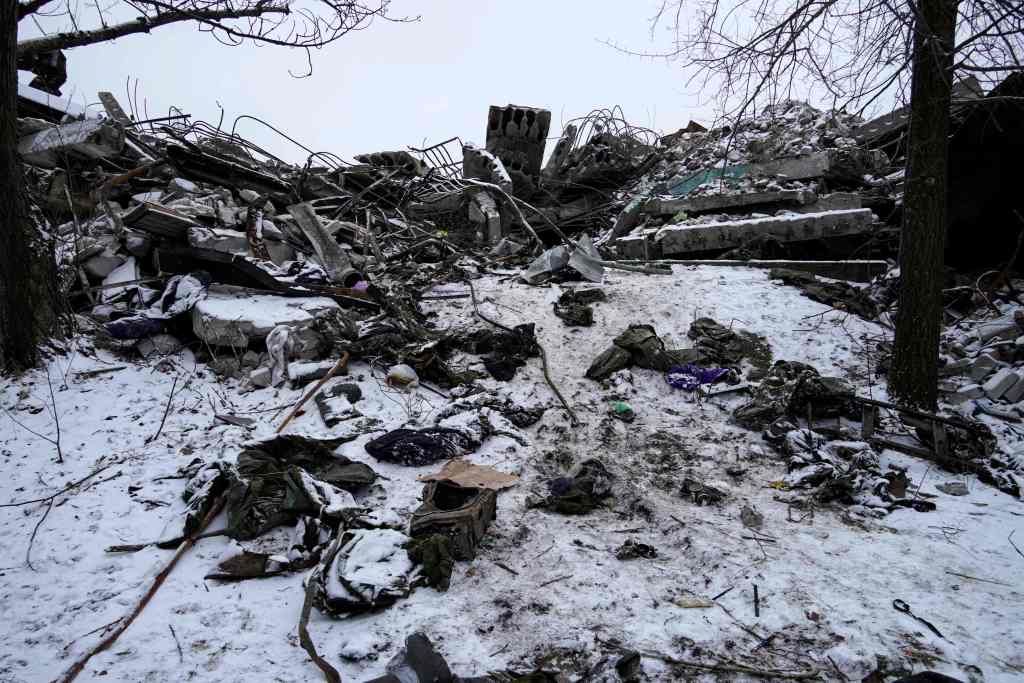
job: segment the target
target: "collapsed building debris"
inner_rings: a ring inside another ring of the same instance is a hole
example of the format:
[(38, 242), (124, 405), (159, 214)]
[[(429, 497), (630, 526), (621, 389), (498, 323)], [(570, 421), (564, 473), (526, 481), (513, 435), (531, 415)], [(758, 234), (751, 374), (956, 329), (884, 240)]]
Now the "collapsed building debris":
[[(785, 470), (769, 486), (786, 506), (809, 509), (829, 505), (872, 518), (904, 508), (925, 512), (937, 507), (908, 486), (906, 468), (888, 464), (885, 452), (907, 453), (1020, 497), (1018, 455), (998, 449), (994, 425), (1024, 418), (1024, 314), (976, 282), (965, 297), (1000, 313), (978, 324), (958, 317), (944, 348), (943, 393), (962, 416), (908, 414), (858, 395), (846, 377), (823, 375), (808, 363), (774, 360), (772, 335), (722, 309), (713, 320), (703, 308), (677, 328), (623, 320), (610, 268), (668, 275), (705, 263), (771, 269), (756, 287), (796, 286), (811, 300), (867, 320), (892, 319), (896, 272), (890, 269), (899, 192), (889, 145), (857, 135), (855, 118), (790, 102), (726, 129), (695, 125), (665, 138), (628, 123), (617, 108), (570, 121), (544, 164), (549, 111), (515, 106), (490, 108), (484, 149), (455, 137), (427, 148), (359, 154), (354, 164), (312, 151), (303, 165), (288, 164), (237, 135), (185, 118), (140, 127), (104, 97), (109, 118), (22, 123), (24, 158), (56, 224), (67, 291), (76, 310), (104, 323), (108, 343), (156, 362), (186, 347), (210, 370), (265, 401), (301, 388), (302, 398), (274, 414), (277, 435), (247, 442), (225, 459), (204, 457), (182, 470), (187, 508), (180, 535), (157, 544), (193, 538), (219, 501), (226, 509), (229, 550), (206, 577), (235, 582), (309, 570), (310, 605), (339, 619), (382, 610), (424, 588), (449, 591), (457, 565), (521, 540), (498, 506), (499, 491), (527, 478), (507, 454), (546, 430), (571, 444), (579, 438), (561, 423), (564, 408), (573, 429), (581, 425), (565, 396), (593, 414), (608, 434), (638, 432), (647, 451), (659, 443), (641, 428), (660, 409), (632, 391), (644, 381), (678, 402), (724, 396), (723, 411), (737, 426), (763, 433)], [(551, 333), (526, 310), (521, 323), (507, 327), (484, 316), (471, 280), (493, 272), (522, 289), (552, 295), (540, 306), (586, 344), (619, 332), (585, 371), (587, 390), (605, 392), (592, 403), (557, 388), (570, 372), (549, 365), (541, 340)], [(600, 515), (621, 502), (650, 522), (648, 503), (619, 496), (620, 464), (604, 457), (556, 457), (524, 504), (567, 515)], [(661, 448), (671, 498), (718, 511), (740, 502), (729, 484), (697, 471), (687, 444), (678, 439)], [(631, 538), (603, 549), (621, 561), (658, 558), (669, 550)], [(562, 405), (558, 410), (532, 392), (500, 393), (494, 388), (540, 374)], [(473, 309), (455, 327), (442, 327), (430, 302), (469, 299)], [(211, 420), (255, 434), (255, 419), (221, 410)], [(286, 433), (304, 407), (324, 437)], [(742, 524), (759, 534), (766, 518), (744, 502)], [(756, 466), (752, 457), (722, 469), (735, 483)], [(394, 403), (402, 419), (377, 419), (383, 401)], [(425, 638), (412, 637), (403, 656), (432, 647)], [(669, 343), (689, 323), (687, 349)], [(401, 679), (402, 658), (381, 680)], [(691, 596), (686, 606), (710, 607), (714, 602)], [(445, 401), (422, 407), (424, 395)], [(381, 484), (400, 479), (406, 490)]]

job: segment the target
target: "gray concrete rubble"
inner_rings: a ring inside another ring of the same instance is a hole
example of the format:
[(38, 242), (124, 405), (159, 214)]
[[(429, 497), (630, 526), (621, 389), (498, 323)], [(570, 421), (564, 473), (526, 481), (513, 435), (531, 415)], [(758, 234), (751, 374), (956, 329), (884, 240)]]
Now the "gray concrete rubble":
[(127, 212), (122, 218), (124, 225), (146, 233), (174, 239), (182, 239), (186, 236), (189, 228), (198, 224), (192, 218), (177, 211), (153, 203), (145, 202), (139, 204)]
[[(199, 227), (193, 227), (188, 230), (188, 242), (190, 246), (208, 249), (231, 254), (248, 255), (250, 251), (250, 246), (245, 234), (230, 229)], [(292, 247), (278, 239), (272, 239), (264, 232), (264, 243), (273, 262), (279, 264), (295, 259), (296, 253)]]
[(546, 141), (550, 125), (551, 114), (549, 110), (511, 105), (490, 107), (487, 126), (486, 149), (499, 159), (517, 184), (530, 184), (540, 175)]
[(212, 346), (228, 346), (245, 349), (253, 342), (262, 343), (273, 329), (279, 325), (287, 326), (291, 331), (290, 357), (307, 360), (315, 359), (324, 351), (326, 341), (313, 327), (318, 315), (341, 309), (336, 302), (324, 297), (295, 298), (233, 291), (229, 288), (211, 288), (207, 297), (195, 305), (191, 313), (193, 332), (204, 342)]
[(490, 245), (496, 245), (504, 237), (504, 230), (501, 212), (496, 201), (486, 192), (482, 191), (474, 194), (469, 206), (469, 219), (478, 226), (477, 230), (481, 244)]
[(877, 220), (869, 209), (854, 209), (808, 214), (795, 214), (703, 224), (672, 225), (647, 233), (621, 238), (615, 243), (622, 257), (641, 259), (705, 252), (735, 247), (757, 237), (769, 237), (784, 243), (869, 233)]
[(463, 154), (463, 174), (465, 178), (477, 179), (494, 184), (506, 192), (512, 192), (513, 188), (512, 180), (502, 161), (492, 153), (485, 149), (481, 149), (470, 143), (465, 143), (462, 148)]
[(65, 156), (82, 160), (93, 160), (113, 157), (121, 153), (125, 145), (125, 136), (123, 128), (105, 119), (86, 119), (54, 126), (50, 125), (21, 139), (18, 144), (18, 153), (25, 163), (46, 168), (53, 168), (60, 164)]
[(308, 203), (289, 205), (288, 210), (291, 216), (312, 245), (317, 257), (333, 282), (345, 286), (349, 286), (361, 278), (360, 274), (354, 269), (348, 256), (326, 230), (313, 209)]
[(728, 193), (693, 196), (681, 199), (667, 199), (655, 198), (648, 201), (643, 205), (642, 212), (646, 214), (657, 215), (695, 214), (713, 212), (728, 212), (735, 209), (751, 209), (766, 206), (778, 207), (801, 206), (811, 204), (817, 201), (817, 195), (812, 191), (801, 189), (799, 190), (781, 190), (758, 192)]

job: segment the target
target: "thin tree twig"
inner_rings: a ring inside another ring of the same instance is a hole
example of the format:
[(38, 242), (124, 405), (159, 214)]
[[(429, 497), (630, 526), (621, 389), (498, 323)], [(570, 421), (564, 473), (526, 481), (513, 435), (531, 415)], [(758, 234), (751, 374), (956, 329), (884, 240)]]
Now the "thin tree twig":
[(1012, 540), (1012, 537), (1017, 530), (1013, 530), (1008, 536), (1008, 540), (1011, 545), (1017, 553), (1019, 555), (1024, 559), (1024, 551), (1023, 553)]
[(30, 500), (7, 503), (0, 504), (0, 508), (16, 507), (41, 502), (46, 502), (51, 501), (60, 495), (69, 491), (77, 487), (107, 469), (121, 461), (116, 461), (107, 464), (99, 468), (82, 478), (70, 484), (53, 494), (40, 498)]
[(25, 560), (26, 564), (33, 572), (37, 571), (31, 562), (31, 552), (38, 530), (46, 519), (53, 507), (53, 500), (47, 501), (47, 508), (33, 529), (26, 552)]
[(572, 575), (564, 575), (562, 576), (556, 577), (546, 582), (542, 583), (539, 587), (545, 587), (554, 583), (560, 581), (570, 578), (572, 578)]
[(58, 463), (63, 464), (64, 460), (61, 445), (61, 431), (60, 420), (56, 405), (56, 401), (52, 385), (49, 366), (47, 366), (47, 380), (49, 392), (51, 399), (51, 403), (50, 408), (54, 419), (56, 434), (54, 442), (57, 451), (58, 459)]
[(173, 638), (174, 639), (179, 656), (179, 662), (183, 663), (184, 659), (183, 652), (181, 645), (175, 632), (172, 625), (168, 623), (168, 627)]
[(162, 432), (172, 404), (178, 379), (176, 375), (175, 377), (168, 398), (164, 413), (157, 432), (150, 438), (146, 439), (145, 443), (148, 444), (156, 440)]

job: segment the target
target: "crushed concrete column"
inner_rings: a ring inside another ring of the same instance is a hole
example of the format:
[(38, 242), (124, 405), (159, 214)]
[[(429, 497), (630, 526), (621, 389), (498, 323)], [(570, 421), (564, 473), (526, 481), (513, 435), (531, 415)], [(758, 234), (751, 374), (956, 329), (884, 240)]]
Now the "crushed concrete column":
[(540, 175), (546, 141), (550, 125), (550, 111), (513, 105), (504, 106), (491, 106), (489, 110), (486, 144), (486, 149), (501, 160), (516, 185), (535, 186)]
[(627, 258), (655, 258), (725, 249), (736, 247), (756, 237), (769, 237), (784, 243), (860, 234), (870, 231), (876, 220), (871, 209), (856, 209), (808, 214), (798, 214), (701, 224), (671, 225), (644, 235), (631, 235), (616, 241), (621, 256)]
[(125, 143), (124, 129), (106, 119), (85, 119), (60, 125), (50, 126), (21, 138), (18, 145), (18, 153), (25, 162), (35, 166), (53, 169), (64, 155), (88, 160), (112, 157), (122, 153)]

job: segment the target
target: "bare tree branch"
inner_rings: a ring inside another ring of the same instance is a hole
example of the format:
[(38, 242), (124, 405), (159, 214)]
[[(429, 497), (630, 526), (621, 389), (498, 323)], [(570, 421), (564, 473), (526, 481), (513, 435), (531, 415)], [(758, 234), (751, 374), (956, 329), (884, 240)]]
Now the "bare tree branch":
[(37, 12), (44, 6), (55, 1), (53, 0), (28, 0), (30, 1), (19, 4), (18, 15), (18, 21), (20, 21), (29, 15)]
[(190, 21), (197, 21), (201, 22), (261, 16), (265, 14), (276, 13), (288, 14), (288, 7), (265, 6), (261, 3), (255, 7), (242, 9), (202, 10), (191, 12), (174, 11), (153, 16), (142, 16), (134, 21), (92, 30), (56, 34), (22, 41), (18, 43), (18, 56), (34, 53), (73, 48), (109, 41), (124, 36), (140, 33), (149, 33), (152, 29), (171, 24)]

